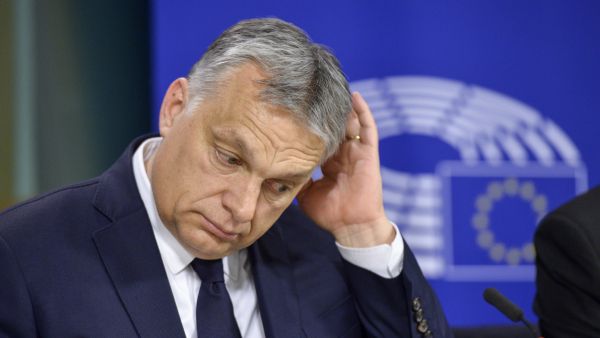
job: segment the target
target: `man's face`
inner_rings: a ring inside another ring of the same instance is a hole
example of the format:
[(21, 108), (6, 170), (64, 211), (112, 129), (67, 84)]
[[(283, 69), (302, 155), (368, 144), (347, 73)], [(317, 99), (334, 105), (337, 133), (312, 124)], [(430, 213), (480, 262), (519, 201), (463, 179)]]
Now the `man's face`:
[(147, 166), (158, 211), (163, 222), (170, 231), (194, 256), (205, 259), (217, 259), (250, 245), (269, 229), (309, 179), (312, 171), (318, 164), (324, 150), (323, 142), (305, 127), (293, 119), (285, 109), (263, 102), (259, 99), (260, 85), (255, 81), (265, 78), (256, 66), (248, 64), (234, 71), (215, 92), (213, 96), (206, 99), (191, 113), (184, 112), (187, 103), (187, 82), (182, 78), (173, 83), (165, 96), (161, 110), (160, 130), (164, 140)]

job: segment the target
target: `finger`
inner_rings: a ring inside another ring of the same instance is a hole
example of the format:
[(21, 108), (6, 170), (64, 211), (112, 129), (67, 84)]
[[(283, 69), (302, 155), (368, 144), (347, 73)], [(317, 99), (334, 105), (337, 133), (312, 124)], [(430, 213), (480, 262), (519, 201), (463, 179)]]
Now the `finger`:
[(374, 118), (368, 105), (360, 93), (356, 92), (352, 93), (353, 105), (353, 110), (356, 112), (360, 126), (360, 131), (361, 143), (369, 144), (373, 145), (377, 145), (378, 141), (378, 137), (376, 124)]
[(346, 124), (346, 139), (348, 140), (352, 140), (356, 135), (360, 135), (360, 124), (357, 113), (353, 108), (348, 114), (348, 118)]
[(311, 187), (313, 183), (313, 179), (311, 178), (308, 179), (308, 180), (302, 187), (299, 191), (296, 196), (298, 200), (302, 199), (304, 193)]

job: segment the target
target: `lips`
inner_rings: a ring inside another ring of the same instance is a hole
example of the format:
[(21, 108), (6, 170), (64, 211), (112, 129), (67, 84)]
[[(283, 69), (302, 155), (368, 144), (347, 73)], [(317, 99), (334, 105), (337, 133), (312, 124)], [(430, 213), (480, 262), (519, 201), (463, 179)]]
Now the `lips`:
[(239, 235), (240, 234), (228, 232), (224, 230), (219, 226), (203, 215), (201, 215), (204, 221), (203, 223), (204, 227), (204, 229), (212, 234), (218, 238), (227, 241), (232, 241), (236, 240)]

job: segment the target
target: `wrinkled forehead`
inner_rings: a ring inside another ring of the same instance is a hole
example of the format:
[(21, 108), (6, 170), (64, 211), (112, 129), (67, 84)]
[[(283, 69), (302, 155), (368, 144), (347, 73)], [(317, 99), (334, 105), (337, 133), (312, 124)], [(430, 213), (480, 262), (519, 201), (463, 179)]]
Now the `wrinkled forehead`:
[(207, 106), (207, 113), (213, 115), (211, 120), (230, 124), (238, 123), (252, 129), (268, 138), (273, 138), (273, 142), (277, 141), (285, 143), (305, 142), (313, 148), (315, 144), (324, 145), (323, 140), (310, 127), (306, 119), (301, 117), (304, 115), (294, 111), (287, 106), (270, 100), (262, 94), (265, 86), (264, 82), (267, 76), (259, 67), (251, 63), (234, 70), (221, 82), (214, 95), (205, 102)]

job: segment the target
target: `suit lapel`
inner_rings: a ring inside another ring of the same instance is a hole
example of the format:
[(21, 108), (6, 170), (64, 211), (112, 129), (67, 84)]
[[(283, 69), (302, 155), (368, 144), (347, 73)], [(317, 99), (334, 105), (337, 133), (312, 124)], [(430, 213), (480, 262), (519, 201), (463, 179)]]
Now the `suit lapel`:
[(185, 337), (185, 336), (156, 242), (144, 209), (140, 208), (135, 212), (94, 233), (94, 240), (102, 260), (127, 311), (138, 332), (141, 337)]
[(102, 175), (93, 203), (96, 208), (103, 216), (99, 224), (106, 224), (107, 218), (110, 223), (92, 234), (93, 238), (102, 261), (126, 310), (140, 337), (185, 337), (176, 306), (153, 232), (135, 182), (132, 165), (132, 158), (135, 150), (148, 136), (135, 139), (116, 163)]
[(281, 337), (297, 337), (304, 336), (301, 332), (299, 306), (296, 292), (294, 288), (293, 277), (287, 251), (278, 227), (276, 223), (268, 232), (249, 248), (249, 256), (251, 263), (261, 316), (266, 337), (270, 338)]

